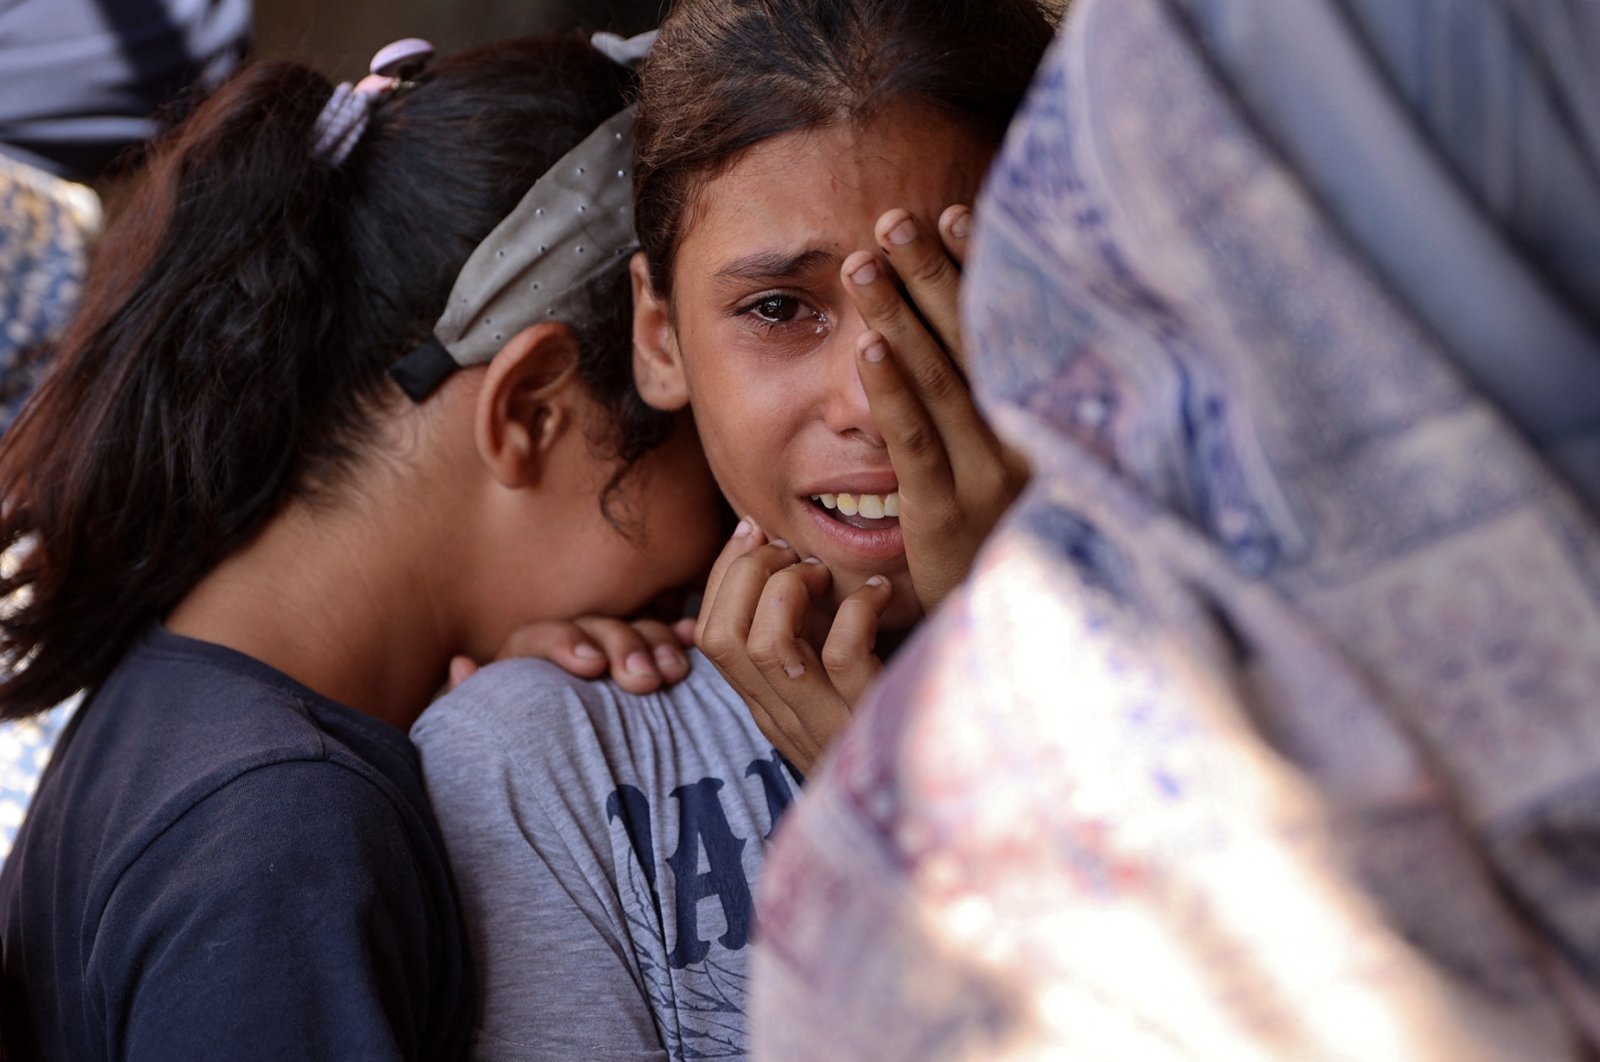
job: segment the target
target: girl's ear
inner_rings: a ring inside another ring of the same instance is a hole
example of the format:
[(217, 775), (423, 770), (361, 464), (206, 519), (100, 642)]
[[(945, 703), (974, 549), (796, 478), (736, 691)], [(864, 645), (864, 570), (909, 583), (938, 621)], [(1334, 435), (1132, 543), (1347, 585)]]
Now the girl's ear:
[(575, 335), (567, 324), (552, 322), (531, 326), (514, 335), (492, 359), (477, 398), (474, 426), (476, 446), (486, 466), (501, 484), (510, 488), (537, 485), (551, 448), (560, 435), (580, 421), (581, 382), (577, 374), (581, 351)]
[(651, 284), (645, 253), (636, 252), (630, 262), (634, 304), (633, 344), (634, 348), (634, 377), (637, 390), (648, 405), (662, 411), (677, 411), (689, 403), (689, 392), (674, 328), (671, 322), (667, 302), (656, 295)]

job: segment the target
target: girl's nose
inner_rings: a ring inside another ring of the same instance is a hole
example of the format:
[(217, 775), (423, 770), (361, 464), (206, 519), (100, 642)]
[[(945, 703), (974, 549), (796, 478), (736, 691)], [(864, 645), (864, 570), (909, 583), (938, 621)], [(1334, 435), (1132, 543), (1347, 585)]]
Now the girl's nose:
[(857, 340), (866, 329), (864, 322), (853, 313), (831, 340), (825, 356), (823, 369), (825, 394), (822, 402), (823, 419), (828, 428), (837, 434), (859, 438), (881, 448), (884, 444), (883, 437), (876, 423), (857, 369)]

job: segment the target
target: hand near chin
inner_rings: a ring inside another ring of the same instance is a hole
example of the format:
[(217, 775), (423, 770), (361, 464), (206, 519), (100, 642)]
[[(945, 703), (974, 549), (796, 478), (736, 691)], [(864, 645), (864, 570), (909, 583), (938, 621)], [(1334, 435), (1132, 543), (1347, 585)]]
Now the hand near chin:
[[(518, 627), (496, 653), (494, 659), (531, 658), (547, 660), (578, 677), (596, 679), (609, 675), (616, 684), (633, 693), (648, 693), (682, 680), (690, 670), (685, 650), (693, 643), (694, 619), (684, 619), (670, 625), (653, 619), (625, 620), (597, 616), (568, 621), (542, 621)], [(454, 689), (479, 669), (479, 662), (460, 654), (452, 659), (449, 669), (449, 689)]]
[(817, 558), (804, 559), (782, 540), (771, 541), (747, 518), (718, 558), (709, 578), (694, 637), (699, 647), (743, 697), (762, 732), (799, 771), (806, 774), (848, 720), (853, 706), (882, 666), (874, 650), (880, 618), (893, 593), (887, 580), (877, 575), (842, 601), (819, 653), (805, 635), (812, 604), (829, 591), (833, 576)]
[(998, 439), (977, 408), (964, 372), (967, 361), (959, 321), (959, 283), (974, 214), (959, 204), (944, 210), (935, 235), (905, 210), (891, 210), (880, 217), (875, 230), (882, 254), (858, 250), (841, 267), (845, 287), (869, 328), (858, 340), (858, 370), (878, 428), (884, 438), (899, 485), (901, 525), (913, 584), (922, 607), (929, 612), (963, 581), (983, 541), (1027, 482), (1026, 462)]

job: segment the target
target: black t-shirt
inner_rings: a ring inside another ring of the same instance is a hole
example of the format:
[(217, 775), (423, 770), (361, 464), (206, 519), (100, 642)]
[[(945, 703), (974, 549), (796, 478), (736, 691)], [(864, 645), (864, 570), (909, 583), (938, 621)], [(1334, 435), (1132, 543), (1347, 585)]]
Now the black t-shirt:
[(322, 697), (267, 666), (231, 650), (156, 630), (132, 651), (66, 730), (0, 879), (0, 1026), (11, 1058), (90, 1059), (436, 1059), (462, 1056), (471, 1015), (470, 976), (457, 906), (435, 820), (426, 802), (416, 752), (403, 733)]

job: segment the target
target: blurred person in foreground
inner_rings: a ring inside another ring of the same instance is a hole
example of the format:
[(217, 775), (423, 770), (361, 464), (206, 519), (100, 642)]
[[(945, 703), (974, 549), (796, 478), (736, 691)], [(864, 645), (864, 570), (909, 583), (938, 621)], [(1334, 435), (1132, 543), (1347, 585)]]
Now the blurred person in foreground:
[(755, 1054), (770, 1058), (1562, 1058), (1600, 1045), (1600, 702), (1600, 461), (1600, 4), (1522, 0), (1083, 0), (1076, 4), (986, 187), (964, 301), (979, 394), (1003, 434), (1029, 450), (1034, 480), (981, 554), (970, 583), (904, 648), (778, 833), (762, 891), (752, 1005)]

